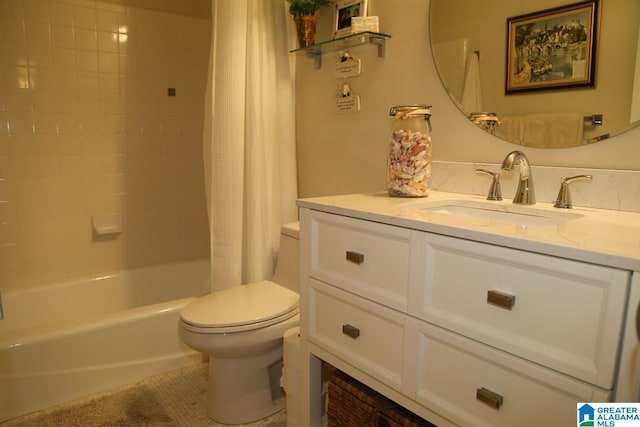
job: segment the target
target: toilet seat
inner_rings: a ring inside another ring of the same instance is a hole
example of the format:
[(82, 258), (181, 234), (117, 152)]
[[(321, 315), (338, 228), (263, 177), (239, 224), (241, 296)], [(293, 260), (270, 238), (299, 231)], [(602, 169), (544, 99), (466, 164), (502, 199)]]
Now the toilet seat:
[(181, 313), (181, 324), (187, 329), (195, 332), (216, 334), (247, 331), (262, 328), (279, 323), (298, 314), (299, 298), (298, 294), (271, 281), (265, 280), (215, 292), (202, 297), (184, 307)]

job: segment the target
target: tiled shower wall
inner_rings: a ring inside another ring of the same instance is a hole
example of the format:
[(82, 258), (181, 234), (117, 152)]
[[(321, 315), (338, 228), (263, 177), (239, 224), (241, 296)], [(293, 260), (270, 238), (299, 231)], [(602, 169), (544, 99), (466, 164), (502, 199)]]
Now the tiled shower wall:
[[(202, 155), (203, 101), (206, 79), (211, 22), (207, 20), (87, 0), (0, 0), (0, 290), (37, 286), (54, 281), (111, 270), (208, 256), (208, 233), (203, 184)], [(117, 214), (123, 217), (124, 233), (96, 237), (92, 230), (91, 217), (104, 214)], [(169, 96), (170, 89), (175, 89), (175, 96)]]

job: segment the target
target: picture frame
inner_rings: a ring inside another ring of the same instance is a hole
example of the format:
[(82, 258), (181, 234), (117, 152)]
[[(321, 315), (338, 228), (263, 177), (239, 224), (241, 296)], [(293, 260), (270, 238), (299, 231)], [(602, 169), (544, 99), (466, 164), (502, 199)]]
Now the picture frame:
[(362, 17), (367, 16), (367, 8), (368, 0), (335, 0), (334, 17), (334, 39), (340, 37), (348, 35), (352, 33), (351, 22), (351, 17)]
[(595, 86), (599, 15), (599, 0), (589, 0), (518, 16), (507, 19), (507, 49), (505, 94), (511, 94), (527, 91), (558, 89)]

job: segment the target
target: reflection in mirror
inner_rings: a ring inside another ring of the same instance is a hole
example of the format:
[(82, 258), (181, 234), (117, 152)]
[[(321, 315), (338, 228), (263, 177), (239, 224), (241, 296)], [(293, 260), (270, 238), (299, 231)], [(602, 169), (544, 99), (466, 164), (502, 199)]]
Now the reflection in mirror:
[(467, 0), (431, 0), (430, 13), (431, 39), (433, 55), (443, 85), (460, 110), (480, 128), (510, 142), (540, 148), (562, 148), (592, 143), (617, 135), (640, 124), (640, 0), (599, 1), (600, 16), (597, 35), (595, 85), (591, 87), (555, 88), (529, 92), (505, 93), (508, 19), (514, 17), (573, 4), (563, 0), (544, 0), (517, 2), (510, 0), (485, 0), (481, 2), (471, 2)]

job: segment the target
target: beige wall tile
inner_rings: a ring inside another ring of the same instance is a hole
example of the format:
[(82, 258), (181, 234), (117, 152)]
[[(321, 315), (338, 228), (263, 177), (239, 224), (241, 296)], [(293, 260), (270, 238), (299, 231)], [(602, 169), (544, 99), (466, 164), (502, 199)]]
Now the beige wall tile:
[[(29, 287), (76, 276), (136, 266), (208, 256), (208, 236), (201, 161), (202, 104), (207, 68), (210, 21), (87, 0), (4, 0), (0, 2), (0, 254), (0, 289)], [(117, 211), (122, 215), (126, 231), (118, 236), (97, 237), (92, 234), (91, 215)], [(167, 98), (167, 87), (176, 87), (178, 97)], [(167, 26), (177, 31), (166, 31)]]

